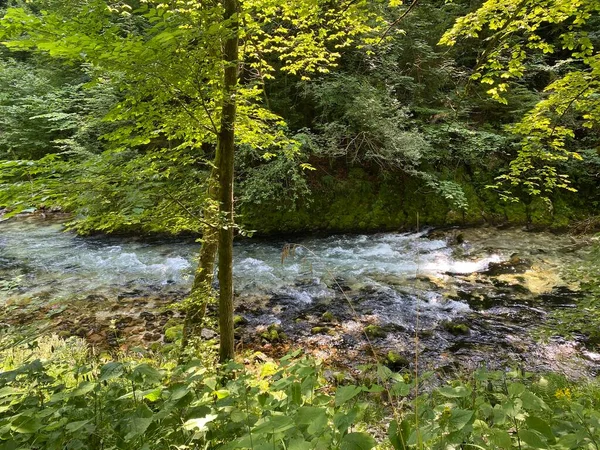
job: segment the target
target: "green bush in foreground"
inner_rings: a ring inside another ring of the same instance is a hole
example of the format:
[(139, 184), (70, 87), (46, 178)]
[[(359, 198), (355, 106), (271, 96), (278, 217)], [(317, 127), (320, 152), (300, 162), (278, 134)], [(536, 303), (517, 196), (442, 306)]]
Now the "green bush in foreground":
[[(66, 341), (54, 337), (23, 345), (16, 345), (1, 353), (0, 396), (0, 449), (299, 449), (368, 450), (375, 447), (401, 449), (531, 449), (597, 449), (600, 442), (600, 390), (595, 383), (572, 385), (558, 376), (534, 377), (529, 374), (477, 371), (467, 380), (453, 380), (414, 398), (415, 383), (383, 366), (373, 367), (358, 385), (334, 386), (325, 380), (321, 364), (296, 352), (283, 358), (277, 363), (251, 357), (243, 364), (233, 363), (217, 368), (210, 357), (180, 365), (168, 360), (160, 362), (140, 357), (102, 363), (89, 355), (83, 341), (72, 338)], [(387, 427), (389, 432), (388, 440), (382, 437)]]

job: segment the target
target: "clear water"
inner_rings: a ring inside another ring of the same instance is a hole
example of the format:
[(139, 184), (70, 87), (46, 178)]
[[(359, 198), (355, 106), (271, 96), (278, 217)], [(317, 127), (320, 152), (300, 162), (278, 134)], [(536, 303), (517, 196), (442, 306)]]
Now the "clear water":
[[(515, 253), (532, 262), (532, 269), (516, 278), (527, 277), (530, 286), (551, 289), (562, 284), (561, 268), (580, 264), (588, 249), (569, 236), (487, 228), (460, 231), (464, 239), (462, 244), (448, 245), (447, 238), (453, 232), (441, 234), (439, 240), (426, 233), (386, 233), (371, 235), (342, 235), (298, 238), (293, 241), (254, 239), (236, 242), (234, 268), (237, 307), (249, 321), (248, 329), (257, 329), (278, 321), (295, 340), (317, 348), (342, 348), (347, 358), (361, 359), (360, 329), (371, 322), (393, 330), (377, 344), (381, 347), (407, 353), (414, 351), (414, 331), (429, 331), (421, 341), (422, 353), (432, 364), (443, 365), (450, 359), (486, 364), (492, 361), (520, 360), (542, 370), (564, 370), (563, 352), (581, 354), (577, 343), (558, 341), (543, 345), (530, 337), (528, 333), (554, 305), (540, 303), (533, 291), (522, 295), (505, 289), (498, 281), (511, 283), (515, 281), (492, 278), (482, 273), (490, 264), (509, 260)], [(0, 303), (13, 299), (33, 299), (63, 302), (86, 298), (90, 301), (116, 300), (121, 297), (183, 297), (191, 286), (198, 245), (193, 239), (145, 240), (133, 237), (80, 237), (65, 231), (60, 223), (30, 217), (0, 222)], [(326, 309), (339, 318), (338, 336), (312, 335), (311, 330)], [(471, 329), (467, 336), (451, 336), (442, 324), (450, 320), (466, 321)], [(488, 303), (472, 304), (473, 295), (492, 298)], [(285, 245), (292, 245), (295, 250), (281, 259)], [(340, 290), (345, 291), (355, 308), (350, 308)]]
[[(190, 240), (176, 240), (147, 242), (133, 238), (84, 238), (65, 231), (60, 223), (48, 223), (35, 219), (22, 219), (0, 223), (0, 276), (7, 282), (14, 279), (19, 288), (10, 294), (32, 296), (45, 292), (55, 297), (83, 297), (93, 294), (114, 295), (128, 289), (140, 289), (144, 291), (186, 291), (191, 284), (198, 245)], [(387, 233), (374, 235), (350, 235), (299, 239), (293, 254), (281, 261), (285, 241), (248, 240), (237, 242), (235, 248), (234, 274), (237, 295), (271, 294), (288, 295), (307, 305), (316, 300), (335, 296), (336, 286), (333, 278), (341, 278), (346, 286), (353, 287), (369, 286), (379, 289), (389, 288), (384, 279), (388, 276), (407, 281), (418, 273), (440, 276), (446, 273), (469, 273), (484, 269), (492, 261), (499, 261), (507, 255), (494, 254), (468, 259), (456, 259), (445, 241), (428, 239), (421, 233)]]

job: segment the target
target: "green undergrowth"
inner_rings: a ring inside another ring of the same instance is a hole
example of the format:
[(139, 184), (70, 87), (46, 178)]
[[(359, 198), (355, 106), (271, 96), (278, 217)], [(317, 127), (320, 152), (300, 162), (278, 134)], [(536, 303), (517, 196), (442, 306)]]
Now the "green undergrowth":
[(315, 449), (366, 450), (373, 449), (513, 449), (597, 449), (600, 442), (600, 388), (596, 382), (574, 384), (558, 376), (535, 376), (518, 372), (491, 372), (480, 370), (445, 382), (424, 373), (417, 381), (410, 373), (396, 373), (383, 366), (362, 367), (359, 374), (329, 377), (323, 364), (297, 351), (277, 361), (255, 354), (246, 355), (238, 361), (218, 366), (209, 347), (203, 348), (203, 357), (178, 364), (172, 358), (158, 354), (132, 353), (115, 358), (90, 353), (84, 341), (74, 338), (45, 337), (33, 340), (11, 341), (5, 336), (1, 353), (0, 396), (0, 449), (283, 449), (290, 450)]

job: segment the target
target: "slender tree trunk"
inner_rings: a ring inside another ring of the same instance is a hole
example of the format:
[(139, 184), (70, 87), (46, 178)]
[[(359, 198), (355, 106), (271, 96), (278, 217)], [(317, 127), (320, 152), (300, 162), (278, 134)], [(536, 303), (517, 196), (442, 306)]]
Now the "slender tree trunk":
[[(200, 329), (205, 316), (208, 303), (213, 294), (212, 289), (214, 274), (214, 268), (218, 244), (218, 216), (211, 204), (204, 208), (204, 217), (206, 224), (202, 229), (203, 243), (200, 249), (199, 257), (190, 294), (191, 303), (186, 313), (181, 344), (181, 356), (189, 343), (190, 337), (200, 334)], [(217, 170), (213, 168), (209, 176), (207, 193), (209, 201), (218, 201), (218, 187)], [(215, 158), (215, 167), (218, 166), (219, 157), (218, 152)]]
[(219, 230), (219, 241), (218, 245), (219, 259), (219, 318), (220, 340), (220, 361), (227, 361), (234, 357), (233, 295), (233, 201), (234, 157), (234, 127), (236, 115), (236, 100), (235, 95), (238, 76), (238, 25), (237, 18), (238, 0), (223, 0), (225, 11), (224, 20), (231, 20), (230, 35), (225, 42), (224, 55), (224, 94), (220, 129), (217, 152), (219, 156), (218, 170), (219, 174), (219, 194), (221, 217), (225, 221)]

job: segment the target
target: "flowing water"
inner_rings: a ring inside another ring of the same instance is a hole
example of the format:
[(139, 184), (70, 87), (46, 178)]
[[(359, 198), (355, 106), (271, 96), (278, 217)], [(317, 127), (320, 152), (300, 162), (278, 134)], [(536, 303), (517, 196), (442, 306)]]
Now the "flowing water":
[[(598, 369), (597, 355), (585, 349), (580, 342), (554, 338), (542, 344), (530, 334), (551, 308), (575, 306), (578, 292), (561, 278), (561, 267), (576, 265), (586, 257), (586, 243), (567, 236), (490, 228), (443, 232), (397, 233), (296, 238), (292, 244), (283, 240), (244, 240), (236, 243), (234, 271), (238, 312), (245, 317), (244, 339), (261, 345), (260, 332), (270, 325), (278, 324), (292, 342), (311, 348), (318, 354), (366, 361), (369, 350), (362, 335), (363, 328), (372, 324), (372, 340), (379, 352), (393, 351), (412, 357), (418, 347), (422, 359), (433, 367), (487, 364), (500, 365), (509, 360), (539, 369), (592, 372)], [(144, 240), (136, 238), (80, 237), (64, 231), (61, 223), (30, 217), (0, 223), (0, 298), (6, 306), (33, 301), (66, 306), (79, 300), (100, 311), (102, 302), (118, 302), (128, 298), (182, 299), (191, 284), (197, 245), (192, 239)], [(130, 314), (151, 315), (157, 311), (135, 311)], [(148, 310), (149, 302), (141, 303)]]

